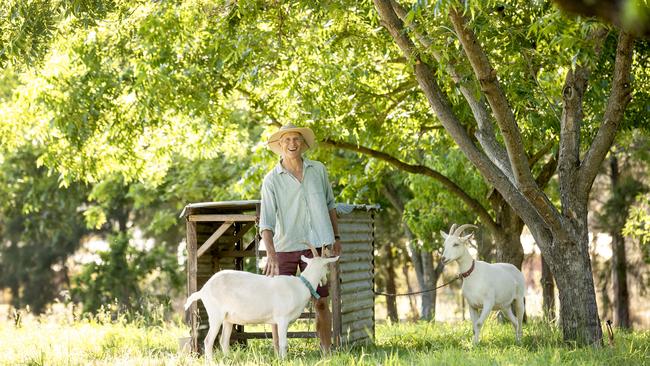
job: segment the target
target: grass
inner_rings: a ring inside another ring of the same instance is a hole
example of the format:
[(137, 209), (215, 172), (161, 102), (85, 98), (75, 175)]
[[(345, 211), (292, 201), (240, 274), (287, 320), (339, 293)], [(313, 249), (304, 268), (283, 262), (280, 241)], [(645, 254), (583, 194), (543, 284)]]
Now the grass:
[[(377, 326), (375, 345), (342, 348), (328, 357), (321, 357), (315, 340), (290, 339), (288, 358), (281, 363), (274, 355), (270, 340), (252, 340), (247, 347), (234, 347), (228, 357), (216, 352), (214, 363), (226, 365), (477, 365), (637, 365), (650, 364), (650, 331), (616, 332), (615, 346), (606, 346), (600, 349), (573, 347), (562, 342), (560, 332), (554, 327), (539, 321), (533, 321), (524, 325), (524, 337), (521, 345), (515, 345), (512, 327), (490, 319), (484, 327), (480, 345), (472, 346), (470, 323), (427, 323), (381, 324)], [(178, 321), (154, 326), (96, 317), (74, 321), (51, 317), (26, 317), (19, 328), (9, 322), (0, 322), (0, 364), (5, 365), (201, 365), (205, 362), (199, 357), (178, 352), (178, 338), (188, 335), (188, 328)]]

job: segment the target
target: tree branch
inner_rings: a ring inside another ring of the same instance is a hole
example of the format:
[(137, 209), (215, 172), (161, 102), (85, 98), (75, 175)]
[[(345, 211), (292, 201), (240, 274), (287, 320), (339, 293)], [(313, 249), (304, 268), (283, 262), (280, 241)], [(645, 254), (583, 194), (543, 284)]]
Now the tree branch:
[(374, 0), (375, 6), (379, 14), (381, 23), (388, 31), (407, 58), (415, 60), (415, 70), (416, 78), (430, 105), (441, 123), (467, 157), (489, 183), (498, 189), (500, 193), (529, 226), (536, 226), (529, 229), (537, 235), (544, 235), (548, 232), (544, 225), (556, 228), (556, 233), (565, 233), (561, 229), (561, 218), (553, 213), (554, 206), (550, 205), (543, 214), (530, 202), (522, 194), (499, 168), (481, 151), (475, 145), (452, 111), (450, 103), (435, 81), (435, 74), (429, 65), (417, 57), (413, 50), (413, 44), (405, 34), (402, 21), (396, 15), (389, 0)]
[(584, 94), (587, 86), (588, 74), (588, 70), (584, 67), (578, 67), (574, 70), (569, 70), (566, 76), (562, 94), (564, 103), (561, 119), (560, 144), (559, 147), (559, 176), (560, 184), (559, 188), (561, 193), (562, 207), (569, 207), (570, 205), (566, 200), (573, 196), (570, 192), (577, 188), (575, 180), (577, 178), (575, 172), (579, 169), (580, 151), (580, 133), (583, 116), (582, 107)]
[(521, 188), (523, 193), (530, 198), (534, 198), (536, 186), (529, 167), (520, 132), (511, 108), (497, 78), (496, 74), (473, 32), (467, 25), (464, 16), (455, 9), (450, 9), (450, 18), (463, 48), (478, 79), (482, 90), (486, 96), (502, 134), (517, 186)]
[(254, 107), (258, 108), (262, 111), (264, 115), (268, 116), (271, 120), (271, 125), (278, 126), (276, 127), (281, 127), (282, 125), (277, 118), (268, 107), (266, 102), (262, 100), (258, 99), (249, 91), (241, 87), (236, 87), (234, 88), (248, 98)]
[[(507, 155), (502, 145), (497, 142), (492, 122), (489, 115), (483, 93), (479, 99), (474, 98), (476, 94), (473, 86), (460, 76), (453, 63), (447, 63), (445, 69), (459, 89), (467, 102), (478, 125), (478, 131), (475, 136), (490, 159), (514, 184), (514, 177), (508, 161)], [(414, 34), (418, 40), (426, 49), (430, 49), (434, 57), (439, 64), (443, 58), (440, 52), (431, 48), (432, 42), (428, 37), (420, 32), (411, 23), (407, 26)], [(391, 0), (391, 4), (397, 16), (405, 23), (407, 12), (396, 0)]]
[(531, 156), (529, 157), (528, 162), (531, 167), (535, 165), (538, 161), (552, 149), (556, 142), (552, 139), (551, 139), (547, 141), (547, 142), (543, 147)]
[(584, 158), (578, 173), (578, 186), (579, 192), (589, 192), (591, 186), (597, 174), (598, 170), (611, 146), (614, 140), (616, 132), (624, 114), (626, 108), (631, 99), (631, 68), (634, 44), (634, 36), (622, 31), (619, 35), (615, 61), (614, 74), (611, 91), (607, 103), (603, 121), (593, 142)]
[(465, 52), (484, 92), (490, 105), (504, 140), (518, 190), (534, 207), (545, 223), (557, 233), (564, 233), (562, 218), (558, 211), (541, 189), (537, 185), (532, 175), (519, 130), (512, 111), (497, 79), (495, 70), (491, 67), (490, 63), (474, 34), (467, 26), (465, 19), (456, 9), (450, 9), (450, 16), (452, 23)]
[(387, 162), (400, 170), (411, 173), (424, 175), (432, 178), (444, 186), (448, 191), (456, 196), (460, 199), (472, 210), (478, 215), (482, 222), (492, 230), (497, 230), (496, 224), (489, 213), (477, 200), (470, 196), (460, 187), (446, 176), (428, 167), (421, 165), (415, 165), (406, 163), (386, 153), (365, 147), (346, 142), (326, 139), (320, 142), (323, 145), (354, 151)]
[(542, 168), (536, 179), (536, 182), (539, 187), (545, 187), (556, 172), (558, 165), (558, 157), (555, 153), (549, 160)]

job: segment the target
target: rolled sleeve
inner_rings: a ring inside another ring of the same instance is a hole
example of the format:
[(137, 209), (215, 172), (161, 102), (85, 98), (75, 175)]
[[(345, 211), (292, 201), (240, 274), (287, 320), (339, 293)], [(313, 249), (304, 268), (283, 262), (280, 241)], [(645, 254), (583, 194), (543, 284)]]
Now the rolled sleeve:
[(275, 233), (276, 219), (276, 203), (272, 185), (271, 181), (266, 177), (262, 185), (261, 196), (261, 203), (260, 216), (259, 229), (260, 233), (265, 230), (270, 230)]

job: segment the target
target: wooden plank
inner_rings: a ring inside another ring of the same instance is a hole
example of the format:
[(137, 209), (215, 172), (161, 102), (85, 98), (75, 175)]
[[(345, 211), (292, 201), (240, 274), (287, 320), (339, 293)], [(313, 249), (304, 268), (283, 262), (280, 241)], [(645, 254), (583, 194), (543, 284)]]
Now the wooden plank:
[(188, 218), (189, 221), (196, 222), (223, 222), (227, 221), (240, 222), (253, 222), (257, 219), (255, 215), (235, 214), (206, 214), (202, 215), (190, 215)]
[[(272, 334), (269, 330), (269, 332), (253, 332), (235, 333), (233, 332), (231, 336), (231, 340), (236, 339), (267, 339), (272, 340)], [(287, 338), (317, 338), (316, 332), (308, 331), (298, 331), (294, 332), (287, 332)]]
[[(208, 279), (213, 275), (216, 273), (212, 268), (208, 268), (202, 267), (197, 272), (197, 279), (201, 279), (205, 278)], [(200, 288), (200, 286), (204, 283), (197, 283), (198, 288)]]
[[(250, 222), (246, 222), (242, 227), (236, 234), (235, 231), (235, 227), (229, 227), (227, 231), (217, 241), (218, 246), (234, 247), (234, 244), (241, 240), (244, 235), (248, 233), (250, 229), (254, 227), (254, 223)], [(198, 232), (199, 242), (203, 237), (204, 241), (212, 235), (219, 226), (214, 225), (210, 225), (208, 228)]]
[(259, 242), (261, 238), (262, 237), (258, 234), (257, 233), (253, 239), (253, 240), (244, 246), (244, 249), (247, 250), (254, 250), (255, 248), (259, 248)]
[[(188, 276), (187, 280), (188, 296), (197, 291), (197, 259), (196, 250), (197, 246), (196, 235), (196, 223), (194, 222), (186, 221), (186, 230), (187, 260), (187, 264)], [(189, 314), (185, 314), (189, 319), (191, 330), (190, 329), (192, 351), (197, 352), (199, 351), (198, 344), (198, 335), (197, 331), (198, 323), (198, 319), (196, 314), (197, 306), (195, 301), (188, 310)]]
[(198, 249), (197, 256), (198, 257), (202, 256), (212, 245), (233, 223), (233, 221), (226, 221), (220, 226), (218, 230), (214, 232), (206, 242)]
[(332, 307), (332, 344), (336, 347), (340, 346), (341, 324), (341, 306), (340, 283), (340, 271), (338, 262), (330, 264), (330, 276), (329, 280), (330, 288), (330, 292)]
[[(218, 251), (217, 250), (216, 255), (221, 258), (237, 258), (250, 257), (254, 257), (257, 255), (256, 254), (255, 250), (247, 250), (243, 251), (231, 250), (226, 250), (224, 251)], [(262, 252), (261, 250), (260, 253)]]

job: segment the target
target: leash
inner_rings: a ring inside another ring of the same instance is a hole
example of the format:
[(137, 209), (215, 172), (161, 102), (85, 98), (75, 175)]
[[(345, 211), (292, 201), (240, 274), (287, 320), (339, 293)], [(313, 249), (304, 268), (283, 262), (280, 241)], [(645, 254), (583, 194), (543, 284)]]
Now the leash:
[(447, 286), (457, 280), (463, 278), (461, 273), (458, 276), (444, 284), (431, 289), (424, 290), (415, 292), (403, 293), (398, 294), (394, 293), (390, 293), (380, 292), (373, 290), (374, 295), (393, 296), (403, 296), (414, 295), (429, 292), (435, 291), (443, 287)]

